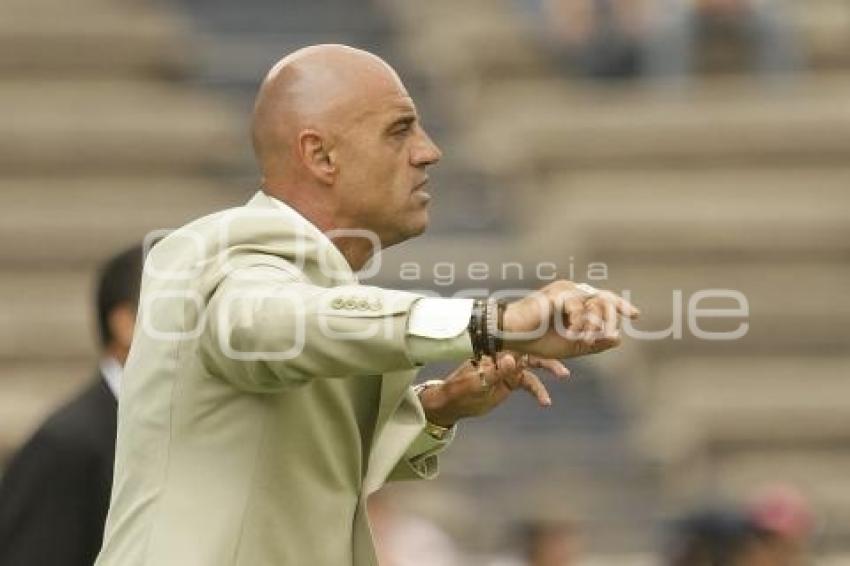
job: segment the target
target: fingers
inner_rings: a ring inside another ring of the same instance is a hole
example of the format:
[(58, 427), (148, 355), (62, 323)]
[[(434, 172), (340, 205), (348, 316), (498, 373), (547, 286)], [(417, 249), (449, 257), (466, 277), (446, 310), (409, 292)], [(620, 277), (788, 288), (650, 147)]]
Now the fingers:
[(605, 301), (601, 300), (589, 299), (586, 304), (585, 322), (581, 336), (581, 340), (589, 346), (593, 344), (603, 334), (605, 322)]
[(478, 377), (477, 380), (479, 390), (486, 391), (501, 380), (501, 377), (496, 369), (496, 365), (493, 359), (488, 356), (484, 356), (478, 363), (477, 372)]
[(500, 352), (497, 356), (497, 365), (499, 373), (513, 372), (519, 364), (514, 354), (510, 352)]
[(611, 300), (605, 301), (604, 316), (605, 320), (603, 332), (604, 332), (604, 337), (611, 339), (619, 339), (619, 335), (621, 323), (621, 319), (617, 309), (617, 297), (611, 294)]
[(520, 379), (519, 370), (521, 363), (517, 359), (513, 353), (507, 352), (503, 352), (498, 355), (497, 359), (498, 363), (496, 371), (496, 381), (504, 384), (510, 392), (520, 386)]
[(596, 341), (589, 348), (587, 353), (592, 354), (599, 353), (615, 347), (619, 345), (621, 341), (619, 337), (613, 338), (606, 337)]
[(548, 286), (546, 295), (554, 308), (554, 320), (558, 333), (563, 332), (565, 327), (564, 337), (570, 340), (578, 340), (584, 324), (585, 297), (571, 282), (559, 281)]
[(633, 319), (638, 317), (640, 313), (630, 302), (609, 291), (599, 291), (597, 295), (587, 300), (586, 311), (586, 321), (583, 328), (582, 339), (587, 345), (593, 345), (598, 339), (605, 339), (600, 346), (606, 349), (612, 345), (619, 344), (619, 334), (622, 320), (621, 316), (626, 316)]
[(551, 406), (552, 402), (551, 398), (546, 388), (540, 379), (535, 374), (528, 370), (521, 370), (520, 386), (531, 394), (538, 402), (541, 406), (546, 407)]
[(621, 314), (631, 319), (637, 319), (640, 315), (640, 310), (638, 309), (628, 301), (618, 296), (614, 295), (617, 300), (617, 311)]
[(585, 314), (586, 308), (586, 302), (582, 297), (574, 293), (566, 293), (562, 300), (563, 304), (562, 311), (567, 319), (567, 331), (566, 338), (576, 340), (580, 338), (584, 329), (586, 318)]
[(612, 336), (619, 331), (619, 315), (637, 317), (638, 311), (628, 302), (609, 291), (598, 291), (596, 295), (590, 296), (580, 293), (575, 290), (567, 290), (560, 293), (556, 300), (555, 307), (567, 317), (567, 331), (565, 337), (570, 340), (582, 340), (586, 345), (590, 345), (598, 338)]
[(527, 368), (533, 367), (547, 370), (560, 379), (567, 379), (570, 375), (570, 371), (560, 360), (542, 358), (535, 356), (518, 356), (510, 351), (499, 354), (498, 361), (498, 368), (495, 373), (508, 391), (518, 388), (522, 388), (535, 398), (542, 407), (548, 407), (552, 405), (552, 399), (547, 389), (541, 379)]
[(566, 379), (570, 377), (570, 371), (560, 360), (539, 358), (535, 356), (527, 356), (526, 361), (527, 367), (539, 368), (547, 370), (557, 378), (562, 379)]
[(471, 392), (474, 397), (485, 403), (480, 408), (496, 406), (509, 396), (513, 388), (518, 387), (518, 382), (511, 388), (510, 381), (510, 375), (517, 372), (516, 364), (513, 358), (509, 356), (510, 360), (500, 360), (498, 365), (489, 356), (485, 356), (479, 361), (478, 368), (472, 367), (477, 376)]
[(489, 387), (499, 379), (495, 376), (493, 360), (485, 356), (478, 362), (477, 366), (471, 361), (463, 362), (445, 381), (445, 386), (451, 389), (451, 394), (457, 396), (472, 395), (476, 395), (489, 389)]
[(601, 331), (601, 337), (613, 339), (619, 338), (619, 333), (621, 320), (617, 305), (621, 299), (613, 293), (609, 291), (601, 291), (599, 295), (599, 303), (601, 307), (603, 321)]

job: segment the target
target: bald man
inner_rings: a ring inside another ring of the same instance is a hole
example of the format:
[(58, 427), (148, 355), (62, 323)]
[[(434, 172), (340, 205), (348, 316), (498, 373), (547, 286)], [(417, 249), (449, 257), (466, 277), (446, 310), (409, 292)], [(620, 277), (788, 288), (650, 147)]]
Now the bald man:
[[(452, 438), (457, 420), (486, 413), (518, 389), (529, 390), (543, 406), (551, 403), (544, 386), (526, 367), (544, 367), (563, 377), (568, 370), (556, 359), (602, 351), (617, 345), (620, 316), (635, 316), (635, 308), (612, 294), (561, 280), (509, 306), (490, 299), (442, 299), (358, 284), (357, 273), (377, 251), (422, 233), (428, 224), (427, 168), (440, 160), (440, 152), (422, 128), (413, 103), (395, 72), (377, 56), (345, 46), (328, 45), (305, 48), (279, 61), (264, 80), (254, 109), (253, 142), (262, 174), (262, 188), (248, 204), (191, 222), (156, 244), (146, 262), (138, 321), (120, 398), (115, 478), (99, 566), (363, 566), (377, 564), (365, 509), (366, 497), (388, 481), (435, 477), (438, 454)], [(418, 366), (436, 360), (468, 360), (444, 380), (411, 387)]]

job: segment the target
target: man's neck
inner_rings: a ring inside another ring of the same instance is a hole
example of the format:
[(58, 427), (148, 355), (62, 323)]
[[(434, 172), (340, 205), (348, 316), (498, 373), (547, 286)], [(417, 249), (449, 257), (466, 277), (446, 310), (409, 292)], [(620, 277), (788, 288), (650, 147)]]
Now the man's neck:
[(331, 239), (332, 243), (338, 248), (340, 252), (347, 261), (353, 272), (358, 272), (366, 265), (373, 255), (375, 251), (370, 240), (362, 237), (342, 237)]
[[(293, 195), (285, 195), (278, 191), (271, 190), (264, 187), (263, 191), (270, 196), (279, 200), (292, 208), (324, 234), (328, 235), (331, 242), (340, 252), (354, 272), (361, 270), (368, 262), (376, 251), (368, 238), (353, 236), (334, 236), (334, 232), (341, 231), (354, 231), (355, 229), (341, 223), (338, 213), (329, 206), (323, 204), (317, 199), (309, 199), (299, 198)], [(306, 191), (292, 191), (296, 194), (306, 194)]]

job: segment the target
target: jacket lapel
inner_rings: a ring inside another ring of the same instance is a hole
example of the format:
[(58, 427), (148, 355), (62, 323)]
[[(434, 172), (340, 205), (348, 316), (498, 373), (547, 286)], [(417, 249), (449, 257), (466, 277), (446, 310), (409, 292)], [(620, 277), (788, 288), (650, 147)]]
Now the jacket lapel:
[[(421, 432), (424, 416), (420, 405), (412, 398), (414, 394), (410, 386), (416, 374), (416, 370), (404, 370), (385, 374), (381, 378), (380, 403), (375, 425), (364, 485), (367, 494), (380, 487), (415, 437)], [(272, 232), (285, 232), (284, 237), (304, 237), (305, 245), (300, 248), (306, 256), (299, 259), (305, 263), (314, 263), (321, 266), (320, 272), (326, 286), (359, 284), (357, 278), (342, 254), (323, 233), (291, 207), (259, 191), (245, 206), (250, 209), (269, 212), (270, 220), (275, 220), (274, 211), (279, 211), (284, 222), (272, 228)]]
[(364, 483), (364, 491), (366, 495), (377, 490), (383, 485), (390, 473), (403, 457), (407, 449), (422, 430), (425, 418), (420, 404), (415, 400), (415, 394), (410, 386), (417, 370), (405, 370), (389, 373), (383, 376), (381, 405), (375, 431), (374, 440)]

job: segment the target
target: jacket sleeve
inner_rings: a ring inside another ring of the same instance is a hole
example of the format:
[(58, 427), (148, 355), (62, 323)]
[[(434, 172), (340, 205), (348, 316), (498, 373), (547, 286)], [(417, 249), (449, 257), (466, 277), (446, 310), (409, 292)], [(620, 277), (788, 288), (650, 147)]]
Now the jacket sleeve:
[(437, 477), (439, 470), (438, 455), (453, 441), (456, 431), (456, 427), (442, 440), (435, 439), (423, 429), (410, 446), (402, 458), (388, 476), (388, 481), (398, 481), (424, 479), (430, 480)]
[(316, 377), (340, 377), (378, 374), (416, 367), (408, 352), (407, 326), (411, 305), (422, 297), (417, 294), (358, 285), (325, 288), (306, 283), (288, 271), (268, 266), (257, 266), (232, 272), (219, 285), (208, 302), (200, 343), (201, 359), (210, 372), (230, 381), (241, 389), (258, 392), (274, 392), (305, 383)]

